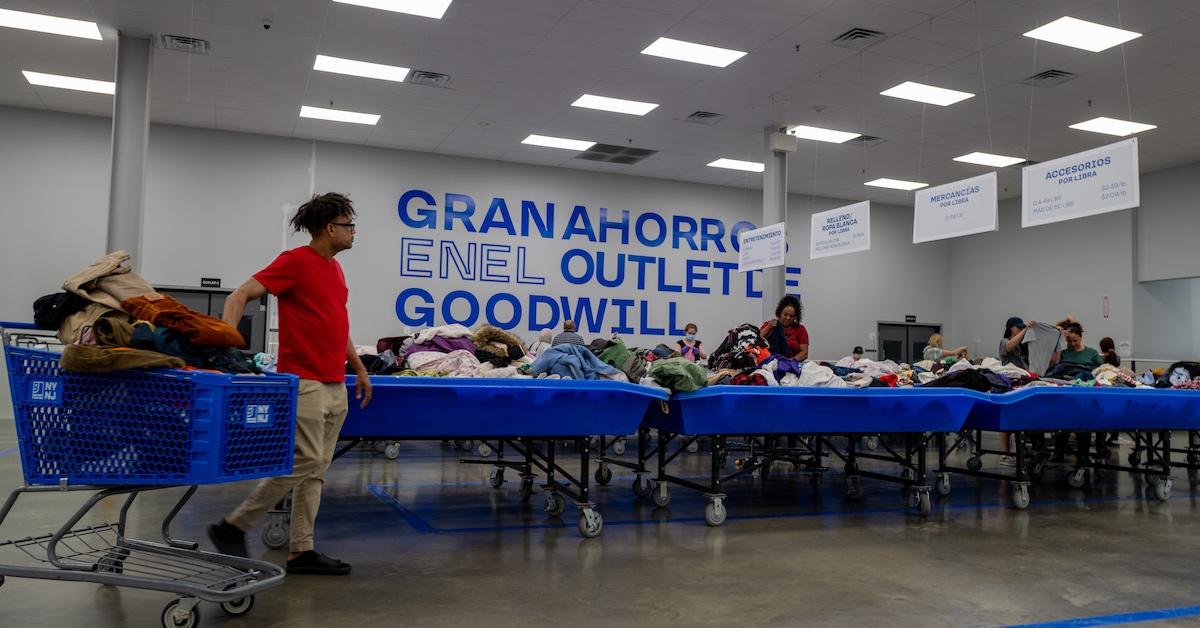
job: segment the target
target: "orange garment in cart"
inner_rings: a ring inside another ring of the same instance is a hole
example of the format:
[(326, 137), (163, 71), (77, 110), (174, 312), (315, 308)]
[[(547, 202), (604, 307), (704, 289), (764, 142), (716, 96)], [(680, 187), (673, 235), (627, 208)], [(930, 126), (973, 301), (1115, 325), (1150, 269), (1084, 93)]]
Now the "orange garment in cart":
[(185, 335), (192, 344), (200, 346), (219, 347), (242, 347), (246, 342), (235, 327), (217, 318), (193, 311), (166, 295), (156, 294), (131, 298), (121, 302), (121, 308), (136, 319), (149, 321), (155, 325), (175, 330)]

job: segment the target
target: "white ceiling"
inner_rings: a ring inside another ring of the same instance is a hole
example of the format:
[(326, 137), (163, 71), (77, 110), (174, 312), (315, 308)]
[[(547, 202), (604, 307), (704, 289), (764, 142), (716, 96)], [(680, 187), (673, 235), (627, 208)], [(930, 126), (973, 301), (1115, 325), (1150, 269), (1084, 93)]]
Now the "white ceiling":
[[(212, 41), (211, 56), (155, 50), (152, 81), (152, 117), (155, 122), (334, 141), (725, 185), (760, 187), (760, 176), (705, 167), (718, 156), (763, 161), (763, 128), (768, 125), (806, 124), (867, 133), (887, 140), (874, 148), (804, 142), (791, 162), (789, 186), (796, 193), (893, 202), (908, 202), (912, 194), (867, 188), (861, 182), (883, 176), (941, 184), (988, 171), (950, 158), (977, 150), (1044, 160), (1109, 143), (1118, 138), (1068, 129), (1068, 125), (1104, 114), (1160, 126), (1139, 136), (1143, 173), (1200, 159), (1200, 0), (454, 0), (441, 21), (319, 0), (0, 0), (0, 7), (96, 21), (106, 35), (102, 42), (0, 28), (0, 104), (110, 116), (111, 97), (28, 85), (21, 69), (108, 80), (114, 75), (115, 31), (191, 35)], [(1020, 34), (1066, 14), (1145, 33), (1130, 43), (1098, 54), (1032, 40)], [(311, 71), (316, 53), (451, 74), (449, 90)], [(632, 167), (573, 159), (573, 152), (519, 144), (531, 132), (660, 150)], [(660, 35), (748, 51), (748, 56), (723, 69), (642, 55), (638, 52)], [(944, 109), (881, 96), (877, 93), (907, 79), (975, 93), (976, 97)], [(568, 106), (583, 92), (662, 104), (643, 118)], [(376, 127), (298, 119), (301, 104), (383, 114)], [(862, 53), (828, 43), (854, 25), (884, 31), (891, 37)], [(1051, 67), (1077, 73), (1081, 78), (1052, 89), (1031, 89), (1017, 81)], [(1003, 197), (1019, 194), (1020, 166), (999, 171)], [(728, 115), (714, 127), (680, 121), (697, 109)]]

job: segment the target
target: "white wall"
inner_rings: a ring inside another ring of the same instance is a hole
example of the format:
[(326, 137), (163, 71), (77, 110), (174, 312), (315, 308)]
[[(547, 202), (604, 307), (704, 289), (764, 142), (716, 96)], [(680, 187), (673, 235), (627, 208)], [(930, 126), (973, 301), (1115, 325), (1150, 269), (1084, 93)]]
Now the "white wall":
[(1193, 359), (1200, 354), (1200, 327), (1197, 323), (1197, 317), (1200, 313), (1200, 279), (1183, 279), (1139, 283), (1134, 288), (1134, 356), (1147, 359), (1171, 361)]
[(1141, 181), (1141, 203), (1138, 220), (1138, 281), (1146, 281), (1200, 277), (1200, 256), (1195, 253), (1200, 232), (1200, 162), (1144, 175)]
[[(1085, 329), (1085, 342), (1094, 348), (1102, 337), (1111, 336), (1119, 343), (1133, 338), (1133, 214), (1125, 211), (1026, 229), (1020, 227), (1020, 199), (1000, 202), (1000, 231), (955, 239), (951, 244), (949, 293), (951, 297), (951, 322), (946, 333), (949, 345), (965, 345), (985, 356), (995, 355), (1009, 315), (1046, 322), (1055, 322), (1069, 313), (1076, 315)], [(1109, 318), (1103, 318), (1103, 297), (1110, 297)]]

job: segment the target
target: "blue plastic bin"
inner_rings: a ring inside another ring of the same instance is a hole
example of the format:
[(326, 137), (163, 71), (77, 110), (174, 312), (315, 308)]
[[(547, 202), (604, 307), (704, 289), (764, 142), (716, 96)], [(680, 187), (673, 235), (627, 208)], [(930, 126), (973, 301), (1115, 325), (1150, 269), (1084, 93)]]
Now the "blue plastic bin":
[(126, 485), (212, 484), (287, 474), (292, 470), (298, 379), (290, 375), (230, 375), (170, 369), (143, 370), (108, 373), (73, 373), (59, 368), (59, 353), (8, 345), (4, 346), (22, 464), (26, 484)]

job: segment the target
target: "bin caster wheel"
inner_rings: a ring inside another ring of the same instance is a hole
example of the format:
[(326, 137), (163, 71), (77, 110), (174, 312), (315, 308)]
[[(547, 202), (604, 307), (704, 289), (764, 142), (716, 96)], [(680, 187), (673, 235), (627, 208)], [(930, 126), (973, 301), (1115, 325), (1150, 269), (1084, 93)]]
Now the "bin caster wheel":
[(973, 456), (967, 460), (967, 466), (968, 470), (973, 471), (979, 471), (982, 467), (982, 460), (977, 456)]
[(1036, 459), (1030, 463), (1027, 469), (1027, 472), (1030, 478), (1035, 481), (1039, 481), (1044, 477), (1045, 467), (1045, 462), (1039, 459)]
[(273, 550), (278, 550), (286, 548), (290, 540), (290, 525), (286, 522), (280, 519), (271, 521), (261, 532), (261, 540), (266, 547)]
[(179, 608), (182, 600), (177, 599), (167, 604), (162, 613), (161, 618), (163, 628), (193, 628), (199, 624), (200, 618), (199, 607), (192, 607), (189, 611), (184, 611)]
[(555, 492), (548, 492), (546, 495), (546, 499), (544, 507), (544, 511), (552, 517), (557, 517), (563, 514), (565, 510), (565, 500)]
[(928, 517), (931, 511), (931, 498), (930, 493), (926, 490), (918, 490), (916, 497), (916, 506), (921, 517)]
[(687, 445), (686, 449), (687, 453), (697, 453), (699, 450), (699, 444), (696, 440)]
[(221, 609), (227, 614), (234, 617), (243, 616), (249, 613), (252, 609), (254, 605), (255, 599), (254, 595), (250, 595), (230, 602), (222, 602), (220, 605)]
[(722, 525), (726, 519), (727, 513), (725, 508), (721, 499), (715, 499), (705, 505), (704, 516), (705, 522), (708, 526), (715, 527)]
[(1087, 473), (1086, 469), (1078, 469), (1068, 476), (1068, 484), (1071, 488), (1075, 488), (1077, 489), (1083, 487), (1086, 482), (1087, 477)]
[(603, 519), (599, 512), (589, 509), (583, 509), (578, 522), (578, 529), (581, 535), (585, 538), (593, 538), (599, 535), (603, 528)]
[(647, 477), (643, 475), (638, 475), (635, 479), (632, 486), (632, 490), (636, 498), (642, 499), (649, 496), (653, 488), (651, 480)]
[(863, 443), (868, 450), (873, 451), (877, 449), (879, 445), (879, 436), (869, 436), (864, 439)]
[(401, 450), (400, 442), (391, 442), (385, 446), (383, 453), (384, 457), (390, 460), (395, 460), (399, 457)]
[(492, 447), (485, 442), (481, 442), (477, 447), (477, 451), (478, 455), (482, 458), (488, 458), (492, 455), (493, 451)]
[(656, 507), (663, 508), (667, 507), (672, 499), (668, 485), (664, 482), (656, 482), (652, 494), (652, 500)]
[(491, 486), (495, 489), (501, 488), (505, 481), (504, 474), (504, 467), (496, 467), (491, 472), (489, 478)]
[(625, 454), (627, 445), (625, 438), (618, 438), (612, 445), (612, 452), (616, 455), (620, 456)]
[(935, 488), (939, 496), (944, 497), (950, 495), (952, 489), (951, 484), (951, 480), (949, 474), (944, 473), (940, 475), (935, 484)]
[(608, 485), (612, 478), (612, 470), (606, 465), (600, 465), (595, 471), (594, 476), (597, 483), (602, 486)]
[(1030, 499), (1028, 486), (1022, 485), (1018, 485), (1013, 488), (1013, 493), (1012, 497), (1014, 507), (1019, 510), (1024, 510), (1029, 507)]
[(1154, 485), (1154, 495), (1157, 500), (1162, 501), (1166, 501), (1170, 498), (1172, 486), (1172, 480), (1169, 478), (1165, 478)]
[(527, 477), (522, 479), (519, 491), (520, 499), (521, 503), (527, 503), (531, 498), (533, 494), (533, 479)]
[(857, 501), (862, 499), (864, 494), (861, 478), (857, 477), (847, 478), (847, 489), (846, 496), (848, 499)]

